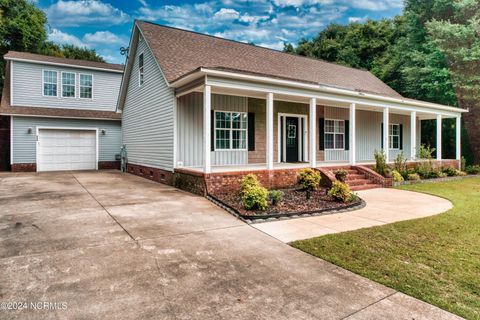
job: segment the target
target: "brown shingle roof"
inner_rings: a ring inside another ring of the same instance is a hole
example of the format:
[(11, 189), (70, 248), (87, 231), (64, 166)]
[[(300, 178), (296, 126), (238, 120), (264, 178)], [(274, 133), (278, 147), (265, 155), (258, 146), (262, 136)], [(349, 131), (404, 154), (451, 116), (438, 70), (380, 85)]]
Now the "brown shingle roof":
[(58, 117), (76, 118), (95, 119), (117, 120), (121, 120), (121, 114), (116, 112), (110, 111), (82, 110), (75, 109), (53, 108), (38, 107), (16, 106), (10, 106), (10, 62), (7, 62), (5, 79), (0, 106), (0, 115), (26, 115), (35, 116)]
[(56, 57), (37, 54), (30, 53), (26, 52), (10, 51), (4, 55), (4, 59), (16, 59), (29, 60), (49, 63), (66, 64), (76, 66), (92, 68), (97, 68), (118, 71), (123, 71), (125, 65), (119, 64), (114, 64), (106, 63), (75, 59)]
[(368, 71), (355, 69), (315, 59), (285, 53), (274, 50), (179, 29), (159, 25), (143, 21), (136, 21), (146, 39), (165, 75), (167, 81), (171, 82), (201, 67), (231, 70), (235, 70), (253, 74), (331, 86), (398, 98), (402, 96)]

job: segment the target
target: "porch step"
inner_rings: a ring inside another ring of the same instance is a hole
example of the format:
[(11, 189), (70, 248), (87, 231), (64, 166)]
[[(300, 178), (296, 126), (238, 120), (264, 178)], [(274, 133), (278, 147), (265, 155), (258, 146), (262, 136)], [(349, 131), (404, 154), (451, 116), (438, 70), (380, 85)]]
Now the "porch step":
[(371, 184), (366, 184), (362, 185), (352, 186), (350, 187), (351, 191), (358, 191), (371, 189), (376, 188), (380, 188), (383, 186), (379, 184), (369, 183)]
[(366, 190), (369, 189), (382, 187), (382, 185), (376, 183), (368, 178), (365, 174), (358, 170), (351, 167), (333, 167), (328, 169), (334, 176), (334, 172), (339, 169), (347, 171), (346, 183), (347, 183), (352, 191)]

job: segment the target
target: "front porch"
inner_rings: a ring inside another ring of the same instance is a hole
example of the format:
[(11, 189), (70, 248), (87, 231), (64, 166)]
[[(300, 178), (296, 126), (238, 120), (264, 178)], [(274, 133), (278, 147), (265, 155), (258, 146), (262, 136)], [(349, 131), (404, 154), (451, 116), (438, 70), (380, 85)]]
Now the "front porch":
[(218, 173), (297, 169), (309, 167), (316, 168), (338, 166), (373, 165), (375, 150), (384, 150), (390, 164), (400, 152), (410, 162), (417, 162), (417, 151), (421, 144), (421, 120), (435, 120), (437, 124), (436, 144), (436, 161), (442, 161), (442, 139), (441, 124), (443, 119), (456, 118), (456, 159), (457, 167), (460, 159), (460, 113), (439, 109), (409, 105), (404, 101), (400, 103), (376, 102), (371, 99), (356, 99), (340, 95), (313, 95), (307, 92), (300, 93), (278, 86), (269, 88), (265, 85), (238, 83), (209, 77), (185, 86), (177, 89), (177, 98), (175, 120), (175, 169), (205, 174)]

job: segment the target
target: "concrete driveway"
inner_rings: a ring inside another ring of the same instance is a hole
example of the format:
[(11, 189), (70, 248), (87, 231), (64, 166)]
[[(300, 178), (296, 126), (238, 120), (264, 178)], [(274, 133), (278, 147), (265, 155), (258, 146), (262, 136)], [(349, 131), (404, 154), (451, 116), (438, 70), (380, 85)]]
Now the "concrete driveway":
[[(22, 174), (0, 174), (0, 319), (40, 319), (400, 319), (457, 319), (453, 315), (390, 289), (297, 250), (239, 221), (203, 198), (137, 177), (113, 171), (100, 172)], [(23, 310), (5, 310), (4, 302), (22, 302)], [(40, 310), (34, 310), (31, 301)]]

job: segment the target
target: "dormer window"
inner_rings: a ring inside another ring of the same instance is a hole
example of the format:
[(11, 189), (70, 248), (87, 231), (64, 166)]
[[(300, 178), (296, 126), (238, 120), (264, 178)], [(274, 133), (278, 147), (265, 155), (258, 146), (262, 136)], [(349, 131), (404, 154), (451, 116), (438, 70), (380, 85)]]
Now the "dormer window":
[(68, 97), (75, 98), (76, 94), (75, 95), (76, 81), (76, 74), (74, 73), (66, 72), (62, 72), (62, 97)]
[(43, 72), (43, 95), (46, 96), (51, 96), (56, 97), (57, 95), (57, 71), (45, 70)]
[(142, 52), (139, 56), (139, 65), (138, 63), (139, 69), (139, 86), (142, 86), (144, 82), (144, 55)]

